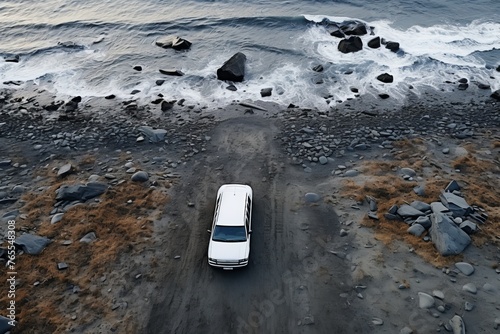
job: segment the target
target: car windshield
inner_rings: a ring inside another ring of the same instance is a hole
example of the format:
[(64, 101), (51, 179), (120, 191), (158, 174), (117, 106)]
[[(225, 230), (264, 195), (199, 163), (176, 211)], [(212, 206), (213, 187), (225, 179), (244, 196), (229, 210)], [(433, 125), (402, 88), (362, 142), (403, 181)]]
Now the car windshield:
[(216, 241), (229, 242), (239, 242), (246, 241), (246, 232), (244, 226), (215, 226), (213, 235), (212, 240)]

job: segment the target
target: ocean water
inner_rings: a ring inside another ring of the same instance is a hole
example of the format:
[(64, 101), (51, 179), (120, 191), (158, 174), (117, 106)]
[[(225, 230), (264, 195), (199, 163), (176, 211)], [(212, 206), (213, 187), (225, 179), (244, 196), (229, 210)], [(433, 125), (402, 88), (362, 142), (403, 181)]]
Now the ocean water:
[[(454, 89), (446, 81), (456, 82), (461, 78), (490, 85), (492, 91), (500, 88), (500, 73), (494, 70), (500, 63), (500, 0), (385, 0), (344, 0), (322, 1), (276, 0), (219, 1), (109, 0), (45, 0), (3, 0), (0, 4), (0, 82), (19, 81), (35, 84), (61, 98), (78, 95), (87, 98), (114, 94), (120, 98), (150, 101), (160, 93), (167, 99), (186, 99), (187, 104), (197, 103), (209, 106), (223, 106), (234, 100), (259, 100), (261, 88), (273, 87), (273, 95), (263, 99), (285, 105), (292, 103), (300, 106), (326, 109), (355, 96), (350, 88), (356, 88), (361, 96), (387, 93), (396, 100), (403, 101), (411, 85), (413, 93), (419, 94), (429, 88), (444, 91)], [(373, 36), (362, 36), (365, 47), (361, 52), (342, 54), (337, 49), (339, 39), (329, 35), (321, 21), (326, 18), (335, 22), (358, 20), (372, 27), (375, 35), (400, 43), (400, 52), (394, 53), (384, 48), (370, 49), (365, 45)], [(227, 83), (216, 79), (216, 70), (235, 52), (244, 52), (247, 57), (245, 82), (235, 84), (238, 90), (234, 92), (227, 90)], [(174, 34), (193, 42), (191, 50), (181, 51), (160, 48), (154, 44), (158, 38)], [(170, 77), (160, 74), (159, 69), (177, 68), (186, 74), (181, 77)], [(394, 76), (394, 83), (384, 85), (375, 78), (386, 71)], [(15, 55), (21, 57), (18, 63), (5, 62), (2, 58)], [(312, 71), (312, 67), (321, 63), (325, 69), (321, 74)], [(154, 84), (158, 78), (166, 81), (161, 87)], [(143, 66), (141, 73), (131, 68), (136, 65)], [(132, 90), (141, 90), (136, 95), (131, 95)], [(317, 84), (320, 75), (323, 83)]]

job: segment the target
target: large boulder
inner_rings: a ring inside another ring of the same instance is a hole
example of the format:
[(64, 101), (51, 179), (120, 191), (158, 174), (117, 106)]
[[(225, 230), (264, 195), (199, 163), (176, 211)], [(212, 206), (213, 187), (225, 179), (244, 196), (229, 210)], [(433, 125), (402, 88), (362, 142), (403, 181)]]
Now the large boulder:
[(245, 70), (245, 66), (246, 58), (245, 54), (239, 52), (234, 55), (222, 65), (222, 67), (217, 70), (217, 78), (220, 80), (224, 80), (236, 82), (241, 82), (244, 80)]
[(435, 213), (430, 215), (432, 224), (430, 232), (432, 240), (436, 248), (442, 256), (456, 255), (462, 253), (471, 242), (470, 236), (462, 230), (446, 215), (438, 213)]
[(452, 213), (454, 217), (462, 217), (467, 215), (473, 212), (472, 208), (465, 200), (465, 199), (459, 196), (452, 193), (446, 192), (442, 192), (440, 196), (441, 201)]
[(367, 34), (367, 29), (365, 24), (361, 22), (357, 21), (345, 21), (340, 25), (340, 29), (344, 32), (345, 35), (350, 35), (359, 36)]
[(352, 36), (347, 39), (344, 39), (339, 42), (338, 46), (338, 50), (343, 53), (351, 53), (360, 51), (363, 47), (363, 43), (361, 39), (356, 36)]
[(105, 184), (91, 182), (85, 185), (70, 185), (72, 186), (65, 185), (60, 187), (56, 192), (56, 200), (61, 201), (84, 201), (98, 196), (105, 192), (108, 186)]

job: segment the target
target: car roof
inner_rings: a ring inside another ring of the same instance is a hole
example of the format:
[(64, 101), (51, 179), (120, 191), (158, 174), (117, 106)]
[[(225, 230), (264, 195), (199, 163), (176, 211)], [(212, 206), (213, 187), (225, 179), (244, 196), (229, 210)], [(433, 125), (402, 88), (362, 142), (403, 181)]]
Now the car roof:
[(245, 213), (246, 197), (248, 196), (252, 199), (252, 190), (250, 186), (237, 184), (228, 184), (220, 187), (218, 193), (218, 197), (221, 196), (221, 201), (219, 207), (219, 212), (216, 225), (223, 226), (244, 226), (245, 222)]

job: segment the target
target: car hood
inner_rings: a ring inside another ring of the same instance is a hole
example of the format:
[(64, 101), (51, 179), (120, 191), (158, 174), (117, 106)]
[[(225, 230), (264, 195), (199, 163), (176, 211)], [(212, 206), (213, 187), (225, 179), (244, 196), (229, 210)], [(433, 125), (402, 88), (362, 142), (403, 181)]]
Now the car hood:
[(242, 242), (222, 242), (210, 240), (208, 252), (208, 257), (213, 259), (220, 260), (239, 260), (243, 259), (248, 258), (249, 250), (249, 246), (250, 240)]

